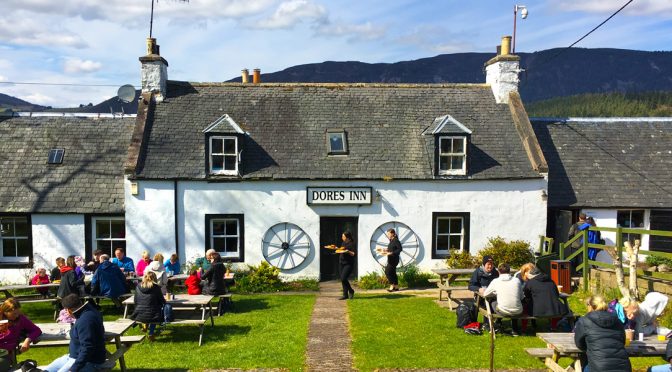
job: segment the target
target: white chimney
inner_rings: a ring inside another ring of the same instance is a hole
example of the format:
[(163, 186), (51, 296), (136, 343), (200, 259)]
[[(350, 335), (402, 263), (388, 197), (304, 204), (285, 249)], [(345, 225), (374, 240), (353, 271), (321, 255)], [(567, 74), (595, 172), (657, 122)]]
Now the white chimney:
[(513, 91), (518, 91), (518, 86), (519, 80), (518, 75), (520, 71), (520, 57), (510, 54), (510, 48), (511, 36), (506, 36), (502, 38), (501, 50), (499, 54), (485, 63), (486, 75), (486, 83), (490, 85), (497, 103), (509, 103), (509, 93)]
[(167, 71), (168, 63), (159, 53), (159, 47), (156, 43), (156, 38), (147, 38), (147, 55), (139, 58), (141, 66), (142, 93), (150, 92), (154, 93), (156, 102), (161, 102), (165, 98), (167, 91)]

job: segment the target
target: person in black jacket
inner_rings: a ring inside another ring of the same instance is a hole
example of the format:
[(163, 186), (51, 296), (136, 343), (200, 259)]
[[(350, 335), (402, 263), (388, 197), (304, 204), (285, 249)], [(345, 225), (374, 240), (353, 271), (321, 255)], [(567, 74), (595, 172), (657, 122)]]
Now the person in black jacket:
[(145, 271), (143, 277), (142, 281), (136, 289), (134, 296), (134, 311), (129, 318), (141, 323), (150, 323), (148, 327), (148, 333), (150, 341), (154, 341), (154, 334), (156, 323), (160, 323), (164, 322), (163, 309), (166, 303), (155, 273), (151, 271)]
[(55, 360), (49, 365), (41, 370), (49, 372), (66, 371), (76, 372), (81, 371), (94, 371), (100, 369), (101, 365), (106, 359), (104, 328), (101, 314), (90, 303), (82, 303), (78, 295), (74, 294), (69, 294), (61, 300), (62, 306), (73, 316), (77, 319), (70, 330), (70, 336), (69, 353)]
[(58, 290), (57, 295), (59, 297), (62, 299), (70, 294), (85, 295), (85, 287), (84, 278), (83, 274), (79, 279), (77, 276), (74, 265), (74, 260), (72, 265), (64, 265), (60, 267), (61, 279)]
[(593, 296), (587, 300), (588, 314), (580, 318), (576, 324), (574, 338), (577, 347), (586, 352), (588, 364), (584, 368), (584, 372), (590, 371), (595, 372), (627, 372), (632, 370), (628, 353), (625, 349), (625, 334), (617, 315), (607, 311), (608, 305), (601, 296)]
[(340, 300), (352, 299), (354, 296), (354, 290), (350, 284), (348, 279), (352, 272), (354, 267), (355, 246), (351, 232), (347, 231), (342, 234), (342, 243), (340, 251), (339, 249), (340, 275), (341, 282), (342, 284), (343, 294)]
[(387, 257), (387, 264), (385, 268), (385, 274), (387, 279), (390, 284), (390, 288), (386, 291), (391, 292), (399, 290), (398, 283), (398, 278), (396, 270), (397, 265), (399, 264), (402, 247), (395, 230), (391, 227), (385, 233), (390, 242), (389, 243), (387, 249), (378, 252)]
[(565, 305), (560, 299), (559, 291), (556, 284), (545, 274), (541, 272), (538, 268), (533, 268), (527, 275), (527, 281), (524, 286), (524, 294), (526, 299), (531, 305), (531, 315), (535, 317), (543, 317), (552, 318), (550, 327), (554, 331), (561, 316), (567, 313), (569, 309)]
[(210, 268), (201, 276), (201, 279), (206, 281), (203, 287), (203, 294), (210, 295), (221, 295), (226, 293), (225, 283), (224, 282), (225, 268), (220, 255), (216, 252), (210, 255), (209, 260), (211, 264)]
[(668, 341), (664, 358), (668, 363), (669, 364), (666, 364), (650, 367), (648, 371), (651, 372), (668, 372), (672, 371), (672, 342)]
[(495, 268), (495, 264), (492, 256), (484, 255), (482, 262), (482, 266), (476, 269), (472, 275), (468, 285), (468, 289), (473, 292), (478, 292), (482, 295), (486, 289), (495, 278), (499, 277), (499, 273)]

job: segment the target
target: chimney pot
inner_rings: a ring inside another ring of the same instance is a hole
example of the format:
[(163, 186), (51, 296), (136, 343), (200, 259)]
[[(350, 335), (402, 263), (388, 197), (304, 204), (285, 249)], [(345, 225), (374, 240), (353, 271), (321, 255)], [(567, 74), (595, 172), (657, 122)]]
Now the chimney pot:
[(139, 58), (141, 65), (141, 74), (142, 92), (145, 93), (149, 92), (153, 93), (157, 102), (162, 102), (167, 92), (167, 70), (168, 64), (166, 60), (159, 55), (159, 49), (155, 38), (147, 38), (147, 55)]
[(501, 51), (500, 55), (509, 55), (511, 52), (511, 36), (506, 36), (502, 37), (501, 47)]
[(243, 69), (242, 72), (242, 80), (241, 80), (243, 84), (245, 84), (249, 83), (249, 70), (247, 69)]
[(146, 42), (147, 48), (147, 55), (155, 54), (154, 52), (156, 49), (156, 39), (154, 38), (147, 38)]
[(261, 75), (261, 70), (257, 68), (253, 70), (253, 82), (254, 84), (258, 84), (261, 83), (261, 78), (260, 73)]
[(501, 53), (501, 45), (497, 45), (496, 50), (496, 55), (500, 55)]

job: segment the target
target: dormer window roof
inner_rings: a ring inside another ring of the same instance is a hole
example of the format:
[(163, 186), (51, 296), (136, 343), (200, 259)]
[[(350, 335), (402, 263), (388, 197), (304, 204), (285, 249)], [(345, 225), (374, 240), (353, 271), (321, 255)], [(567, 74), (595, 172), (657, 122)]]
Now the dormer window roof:
[(203, 130), (203, 133), (225, 133), (246, 134), (242, 129), (228, 114), (224, 114), (219, 118), (209, 125)]
[(326, 136), (328, 155), (347, 155), (348, 150), (347, 136), (345, 130), (327, 130), (327, 136)]
[(450, 115), (444, 115), (436, 118), (432, 124), (425, 132), (427, 134), (458, 134), (471, 135), (472, 131), (464, 125), (458, 121)]

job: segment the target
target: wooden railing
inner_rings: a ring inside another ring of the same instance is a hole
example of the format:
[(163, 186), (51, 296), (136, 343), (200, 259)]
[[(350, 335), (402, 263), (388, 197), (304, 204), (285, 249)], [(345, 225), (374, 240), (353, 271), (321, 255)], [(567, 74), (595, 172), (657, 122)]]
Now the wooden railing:
[[(672, 231), (652, 230), (619, 227), (615, 228), (605, 227), (592, 227), (582, 231), (567, 241), (559, 244), (559, 258), (562, 260), (571, 260), (579, 256), (582, 257), (581, 263), (576, 267), (576, 272), (581, 271), (583, 278), (583, 289), (587, 292), (591, 265), (599, 267), (614, 268), (615, 265), (588, 259), (588, 248), (594, 248), (599, 250), (603, 250), (607, 248), (616, 247), (616, 251), (623, 263), (623, 234), (631, 234), (657, 236), (672, 237)], [(615, 244), (612, 246), (608, 245), (588, 243), (588, 231), (616, 232)], [(540, 237), (540, 251), (542, 256), (551, 254), (552, 238)], [(650, 272), (638, 269), (636, 275), (644, 275), (668, 280), (672, 279), (672, 274), (668, 273)], [(638, 254), (646, 256), (654, 256), (672, 259), (672, 253), (647, 250), (640, 249)], [(581, 245), (575, 252), (565, 257), (565, 248), (570, 246), (578, 240), (581, 240)], [(628, 268), (624, 265), (624, 272), (628, 274)], [(547, 244), (550, 240), (551, 244)]]

